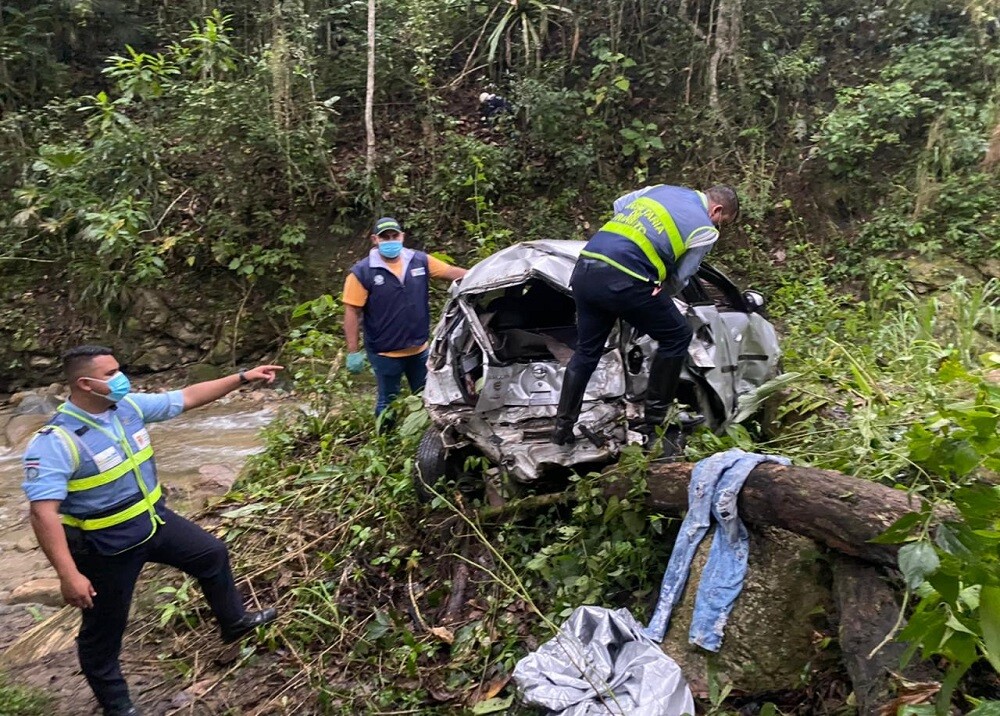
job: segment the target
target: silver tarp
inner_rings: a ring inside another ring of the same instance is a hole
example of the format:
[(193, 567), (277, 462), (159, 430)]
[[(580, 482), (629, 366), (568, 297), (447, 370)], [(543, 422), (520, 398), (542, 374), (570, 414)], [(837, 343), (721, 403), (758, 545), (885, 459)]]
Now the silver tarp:
[(581, 606), (574, 611), (555, 637), (517, 663), (513, 677), (524, 704), (547, 709), (552, 716), (681, 716), (695, 713), (693, 698), (679, 666), (654, 643), (642, 635), (642, 627), (626, 609), (611, 610), (592, 606)]

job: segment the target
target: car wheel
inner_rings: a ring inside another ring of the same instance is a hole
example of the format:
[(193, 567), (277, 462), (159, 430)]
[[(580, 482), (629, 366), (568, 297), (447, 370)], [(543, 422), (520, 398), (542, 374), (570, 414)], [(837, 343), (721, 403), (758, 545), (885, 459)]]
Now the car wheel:
[(446, 479), (449, 489), (454, 487), (467, 498), (481, 497), (484, 487), (483, 473), (478, 466), (466, 467), (469, 457), (481, 457), (480, 453), (469, 446), (449, 449), (444, 446), (440, 431), (432, 427), (425, 431), (417, 448), (416, 465), (414, 485), (418, 500), (424, 503), (430, 503), (435, 496), (434, 490), (440, 492), (446, 483), (441, 481)]
[(435, 497), (432, 489), (437, 487), (439, 481), (446, 476), (448, 467), (447, 452), (438, 429), (431, 427), (424, 432), (417, 449), (414, 486), (419, 502), (428, 503)]

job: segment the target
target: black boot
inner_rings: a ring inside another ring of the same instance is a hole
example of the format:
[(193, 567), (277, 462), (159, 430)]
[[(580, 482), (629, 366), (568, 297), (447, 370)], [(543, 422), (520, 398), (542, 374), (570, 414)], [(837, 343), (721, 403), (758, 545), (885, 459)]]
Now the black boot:
[(140, 712), (138, 710), (130, 701), (122, 704), (104, 709), (104, 716), (140, 716)]
[(653, 357), (644, 404), (644, 414), (643, 423), (639, 430), (644, 436), (647, 448), (651, 447), (657, 431), (663, 424), (676, 396), (682, 369), (687, 356), (671, 357), (664, 357), (657, 353)]
[(590, 374), (584, 375), (580, 372), (571, 368), (567, 368), (564, 373), (559, 403), (557, 409), (555, 425), (555, 429), (551, 437), (551, 442), (557, 445), (564, 445), (575, 441), (573, 429), (580, 412), (586, 388), (590, 378)]
[(263, 626), (272, 622), (277, 618), (277, 610), (273, 608), (269, 608), (260, 611), (250, 612), (246, 613), (236, 624), (221, 628), (221, 636), (224, 643), (231, 643), (238, 640), (258, 627)]

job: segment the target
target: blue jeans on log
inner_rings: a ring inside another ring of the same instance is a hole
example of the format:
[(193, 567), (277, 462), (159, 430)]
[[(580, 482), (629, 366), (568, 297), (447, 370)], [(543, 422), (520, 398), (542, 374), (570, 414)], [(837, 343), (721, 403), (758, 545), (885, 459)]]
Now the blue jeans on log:
[(682, 524), (664, 576), (656, 609), (643, 634), (655, 641), (662, 642), (673, 610), (683, 593), (692, 559), (699, 544), (709, 529), (713, 515), (718, 525), (699, 584), (688, 642), (714, 652), (721, 647), (724, 627), (742, 588), (747, 569), (749, 542), (747, 530), (738, 516), (737, 503), (740, 491), (749, 473), (761, 462), (773, 462), (784, 465), (790, 465), (788, 458), (750, 453), (737, 449), (731, 449), (700, 461), (693, 468), (689, 489), (689, 510)]

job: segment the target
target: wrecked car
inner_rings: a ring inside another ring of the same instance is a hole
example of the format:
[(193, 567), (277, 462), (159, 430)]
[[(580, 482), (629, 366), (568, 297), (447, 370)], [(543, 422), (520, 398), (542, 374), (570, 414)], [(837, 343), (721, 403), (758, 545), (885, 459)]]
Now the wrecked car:
[[(575, 307), (569, 282), (584, 241), (542, 240), (513, 245), (474, 265), (461, 282), (453, 285), (430, 348), (423, 401), (433, 423), (423, 436), (417, 454), (417, 488), (423, 498), (441, 477), (459, 478), (470, 456), (483, 456), (517, 483), (534, 483), (552, 472), (595, 469), (615, 461), (630, 438), (627, 421), (639, 419), (655, 342), (621, 321), (611, 333), (600, 362), (589, 383), (572, 444), (561, 446), (550, 443), (563, 373), (576, 345)], [(719, 271), (705, 264), (675, 301), (694, 331), (678, 397), (711, 428), (719, 431), (736, 418), (740, 400), (778, 373), (779, 349), (775, 330), (763, 314), (764, 298), (754, 291), (743, 292)]]

